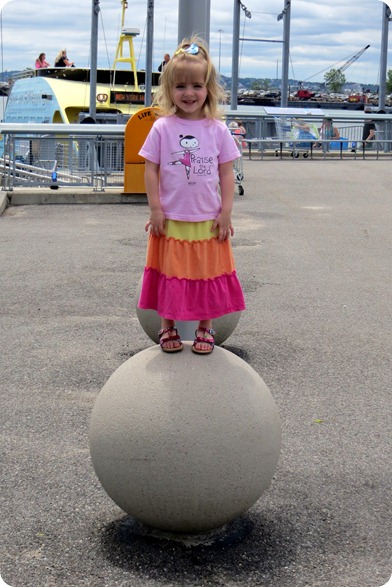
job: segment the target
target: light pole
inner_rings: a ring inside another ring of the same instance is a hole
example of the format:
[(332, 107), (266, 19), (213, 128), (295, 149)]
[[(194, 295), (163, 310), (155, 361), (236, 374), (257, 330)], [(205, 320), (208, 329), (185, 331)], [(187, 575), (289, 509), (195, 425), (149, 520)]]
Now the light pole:
[(221, 41), (222, 33), (225, 31), (222, 29), (218, 29), (219, 37), (219, 51), (218, 66), (218, 70), (220, 74), (221, 64)]
[(385, 1), (383, 2), (382, 17), (382, 30), (381, 45), (380, 68), (380, 77), (379, 94), (378, 109), (385, 109), (386, 89), (387, 67), (388, 40), (389, 24), (391, 17), (391, 10)]
[(283, 25), (284, 29), (283, 34), (283, 44), (282, 67), (281, 99), (281, 107), (287, 107), (288, 103), (288, 86), (289, 64), (289, 55), (290, 33), (290, 24), (291, 0), (285, 0), (284, 7), (283, 11), (277, 16), (277, 20), (279, 21), (283, 19)]
[(148, 0), (147, 5), (147, 34), (146, 57), (146, 66), (145, 89), (145, 95), (144, 104), (146, 107), (151, 106), (152, 100), (152, 74), (153, 52), (154, 19), (154, 0)]
[(237, 110), (238, 92), (238, 80), (239, 58), (240, 23), (240, 8), (244, 11), (246, 18), (251, 18), (251, 13), (241, 1), (242, 0), (234, 0), (233, 25), (232, 69), (231, 92), (231, 110)]
[(93, 0), (92, 3), (91, 38), (90, 44), (91, 46), (91, 55), (90, 78), (90, 86), (89, 109), (89, 117), (95, 121), (96, 121), (96, 108), (97, 70), (97, 60), (98, 38), (98, 20), (100, 9), (100, 0)]
[(197, 31), (199, 36), (206, 41), (208, 47), (210, 38), (210, 8), (211, 0), (200, 0), (193, 2), (189, 0), (179, 0), (178, 11), (178, 43), (180, 43), (184, 37), (190, 38), (194, 32)]

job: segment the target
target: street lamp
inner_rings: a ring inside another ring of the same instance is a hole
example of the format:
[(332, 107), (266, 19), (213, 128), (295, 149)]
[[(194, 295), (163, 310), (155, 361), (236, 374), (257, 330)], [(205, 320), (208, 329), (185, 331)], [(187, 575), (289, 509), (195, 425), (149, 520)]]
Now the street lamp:
[(225, 31), (222, 29), (218, 29), (219, 37), (219, 53), (218, 66), (218, 70), (220, 74), (221, 62), (221, 41), (222, 33)]
[(233, 27), (233, 37), (232, 60), (232, 69), (231, 92), (231, 109), (235, 110), (237, 109), (238, 87), (238, 75), (239, 53), (240, 25), (240, 8), (245, 12), (245, 17), (250, 19), (252, 15), (240, 0), (234, 0)]
[(283, 20), (283, 44), (282, 67), (281, 97), (281, 107), (287, 107), (288, 103), (288, 85), (289, 63), (289, 55), (290, 33), (291, 0), (284, 0), (284, 7), (281, 13), (277, 17), (277, 21)]
[(385, 108), (386, 90), (387, 66), (388, 43), (389, 23), (391, 19), (391, 10), (388, 5), (387, 2), (383, 2), (382, 17), (382, 30), (381, 43), (380, 66), (380, 80), (378, 98), (378, 106), (379, 110), (383, 110)]

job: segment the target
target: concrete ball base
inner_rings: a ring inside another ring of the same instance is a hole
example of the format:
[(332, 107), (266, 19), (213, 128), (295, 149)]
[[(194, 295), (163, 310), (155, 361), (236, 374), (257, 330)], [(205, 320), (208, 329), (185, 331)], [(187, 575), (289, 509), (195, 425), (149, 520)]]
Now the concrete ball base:
[(170, 532), (201, 533), (215, 529), (233, 520), (252, 506), (269, 485), (276, 469), (280, 451), (281, 434), (279, 417), (274, 399), (260, 376), (245, 361), (218, 346), (210, 356), (200, 356), (192, 353), (190, 343), (185, 343), (184, 351), (172, 354), (163, 353), (158, 346), (151, 347), (130, 358), (115, 371), (101, 390), (93, 409), (90, 428), (90, 450), (94, 468), (103, 487), (116, 504), (131, 516), (150, 527)]
[[(159, 339), (158, 332), (161, 327), (161, 318), (155, 310), (145, 310), (137, 307), (141, 289), (142, 278), (139, 283), (136, 295), (136, 310), (137, 316), (142, 327), (147, 336), (157, 344), (159, 344)], [(221, 345), (232, 333), (236, 327), (241, 316), (241, 312), (235, 312), (220, 317), (212, 321), (212, 327), (216, 332), (215, 339), (216, 345)], [(198, 321), (177, 321), (176, 325), (182, 340), (193, 340), (195, 331), (198, 325)]]

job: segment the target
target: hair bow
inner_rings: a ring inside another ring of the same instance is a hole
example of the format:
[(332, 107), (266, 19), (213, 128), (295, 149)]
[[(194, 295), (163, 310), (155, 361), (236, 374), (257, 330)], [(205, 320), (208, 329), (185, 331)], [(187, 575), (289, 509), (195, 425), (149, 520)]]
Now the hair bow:
[(199, 46), (194, 43), (191, 44), (191, 45), (179, 48), (175, 53), (175, 55), (177, 55), (183, 53), (187, 53), (193, 55), (195, 55), (199, 53)]

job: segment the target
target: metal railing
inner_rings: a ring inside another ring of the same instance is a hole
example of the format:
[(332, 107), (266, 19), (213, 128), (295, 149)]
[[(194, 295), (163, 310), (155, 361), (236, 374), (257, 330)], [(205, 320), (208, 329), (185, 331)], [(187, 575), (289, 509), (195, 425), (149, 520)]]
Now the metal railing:
[(258, 158), (263, 159), (273, 156), (282, 159), (287, 155), (295, 159), (301, 158), (320, 159), (361, 159), (365, 160), (384, 159), (392, 159), (392, 140), (386, 141), (375, 140), (370, 143), (365, 144), (362, 140), (358, 142), (350, 142), (345, 139), (319, 139), (307, 142), (302, 139), (293, 139), (289, 140), (276, 138), (267, 138), (265, 139), (243, 139), (247, 146), (243, 151), (243, 155), (247, 154), (249, 159), (253, 159), (252, 155), (257, 153)]
[[(324, 117), (327, 116), (333, 119), (334, 125), (338, 128), (340, 135), (349, 141), (359, 143), (362, 139), (364, 123), (371, 120), (375, 122), (377, 131), (375, 137), (383, 143), (383, 147), (379, 146), (379, 151), (389, 152), (391, 148), (392, 132), (392, 114), (365, 113), (360, 111), (324, 110), (309, 112), (305, 103), (303, 108), (291, 108), (289, 114), (283, 110), (266, 108), (264, 113), (261, 108), (256, 113), (256, 107), (242, 107), (235, 111), (231, 110), (226, 110), (226, 118), (227, 122), (240, 119), (246, 127), (246, 140), (262, 141), (271, 137), (278, 137), (275, 121), (278, 118), (288, 117), (294, 120), (299, 119), (320, 128)], [(275, 110), (269, 114), (268, 110)]]
[[(96, 191), (103, 191), (110, 187), (124, 187), (124, 138), (125, 124), (68, 125), (60, 124), (34, 124), (0, 123), (0, 166), (2, 190), (11, 191), (17, 187), (47, 187), (56, 188), (60, 186), (89, 187)], [(249, 159), (255, 150), (259, 153), (262, 159), (268, 156), (281, 158), (288, 153), (297, 159), (297, 154), (321, 158), (337, 157), (341, 159), (354, 158), (370, 159), (392, 157), (392, 116), (368, 116), (358, 113), (351, 115), (336, 114), (335, 126), (339, 129), (341, 139), (337, 141), (316, 140), (304, 150), (298, 143), (304, 143), (296, 140), (285, 141), (275, 135), (274, 117), (262, 111), (248, 108), (246, 112), (227, 112), (226, 121), (240, 117), (247, 123), (247, 129), (256, 129), (259, 134), (249, 132), (244, 140), (247, 144)], [(376, 132), (376, 138), (371, 145), (364, 145), (362, 138), (363, 122), (370, 118), (375, 119), (380, 128)], [(301, 114), (302, 119), (321, 124), (322, 117), (308, 116)], [(252, 128), (251, 122), (256, 123)]]
[[(361, 112), (337, 112), (332, 115), (330, 110), (327, 115), (334, 120), (334, 126), (338, 129), (341, 139), (322, 139), (314, 138), (303, 151), (305, 157), (315, 158), (364, 159), (392, 158), (392, 115), (369, 114)], [(272, 114), (265, 113), (256, 115), (252, 107), (235, 112), (231, 111), (227, 112), (227, 121), (241, 119), (246, 129), (246, 134), (243, 140), (248, 148), (248, 156), (252, 159), (252, 153), (256, 152), (260, 154), (262, 159), (268, 156), (275, 155), (281, 158), (288, 153), (298, 159), (298, 154), (304, 139), (296, 138), (294, 133), (283, 133), (279, 132), (280, 121), (290, 121), (290, 124), (300, 120), (317, 129), (315, 138), (320, 130), (325, 113), (310, 114), (305, 111), (296, 113), (295, 108), (291, 109), (290, 114), (277, 112)], [(365, 144), (362, 139), (364, 124), (370, 120), (374, 121), (376, 128), (374, 140)]]
[(15, 124), (9, 125), (2, 123), (0, 129), (3, 141), (0, 150), (0, 171), (2, 175), (2, 190), (11, 191), (16, 187), (47, 187), (56, 188), (60, 186), (91, 187), (97, 191), (110, 187), (122, 187), (124, 183), (124, 133), (125, 125), (58, 125), (36, 124), (27, 125)]

